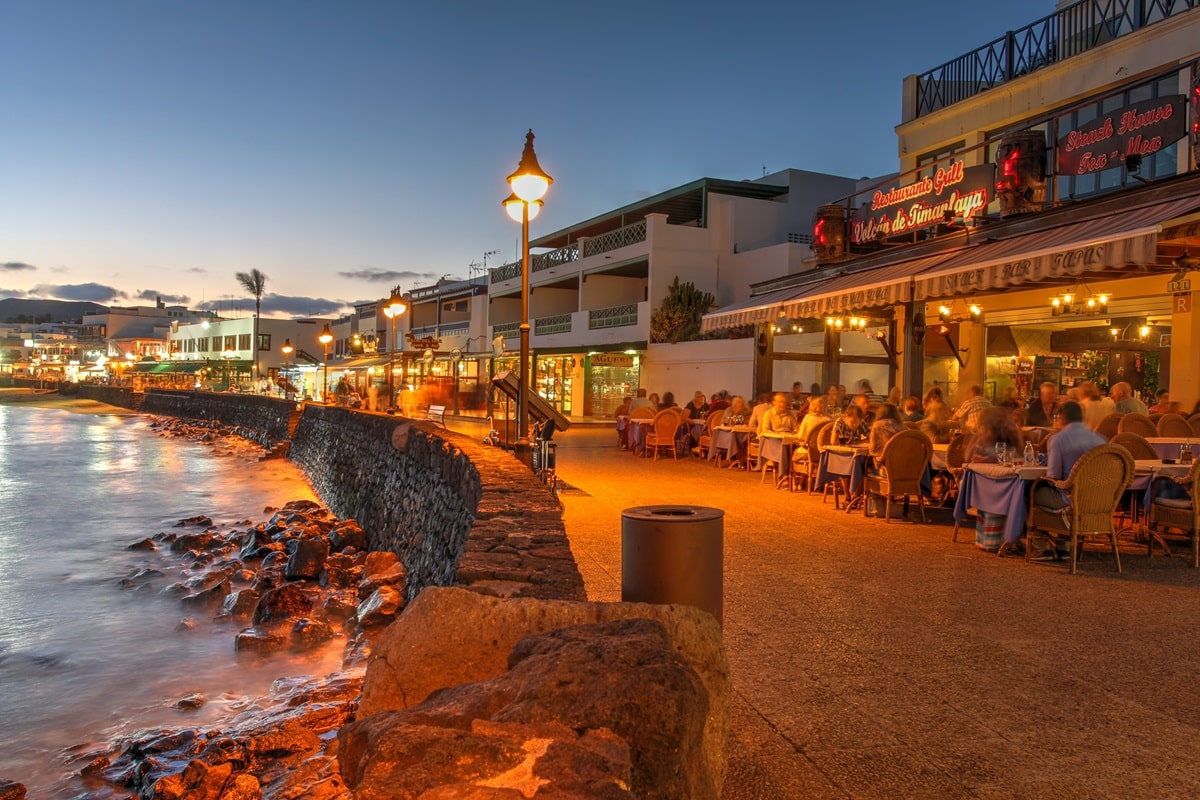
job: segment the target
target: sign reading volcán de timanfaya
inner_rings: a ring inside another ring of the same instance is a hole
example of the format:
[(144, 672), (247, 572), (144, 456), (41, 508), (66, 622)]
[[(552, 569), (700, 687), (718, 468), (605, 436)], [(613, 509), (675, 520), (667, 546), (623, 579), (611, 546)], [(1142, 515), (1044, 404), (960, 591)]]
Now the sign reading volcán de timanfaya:
[(1117, 109), (1070, 130), (1057, 141), (1057, 170), (1060, 175), (1085, 175), (1124, 165), (1125, 156), (1150, 156), (1186, 136), (1187, 98), (1183, 95), (1172, 95), (1146, 100)]
[(856, 210), (851, 222), (851, 242), (858, 244), (908, 233), (944, 221), (947, 211), (955, 218), (968, 219), (984, 212), (993, 195), (994, 171), (992, 164), (966, 168), (961, 160), (947, 166), (937, 168), (932, 175), (908, 184), (874, 191), (869, 202)]

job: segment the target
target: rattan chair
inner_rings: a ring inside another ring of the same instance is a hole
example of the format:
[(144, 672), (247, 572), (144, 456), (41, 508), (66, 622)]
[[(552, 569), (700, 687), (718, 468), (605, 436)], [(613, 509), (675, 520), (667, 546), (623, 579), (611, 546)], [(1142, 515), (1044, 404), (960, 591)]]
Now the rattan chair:
[[(1034, 538), (1041, 537), (1055, 544), (1064, 540), (1070, 545), (1069, 572), (1075, 575), (1085, 536), (1104, 536), (1109, 539), (1117, 572), (1121, 571), (1116, 528), (1112, 517), (1124, 493), (1131, 485), (1134, 475), (1134, 461), (1127, 449), (1110, 443), (1093, 448), (1080, 457), (1065, 480), (1059, 481), (1043, 478), (1033, 482), (1030, 488), (1029, 513), (1027, 523), (1026, 560), (1032, 560)], [(1069, 504), (1061, 509), (1047, 509), (1034, 503), (1034, 493), (1040, 485), (1056, 486), (1066, 492)]]
[(1148, 414), (1148, 417), (1152, 423), (1153, 423), (1157, 426), (1158, 421), (1163, 417), (1163, 413), (1159, 412), (1152, 412)]
[(1131, 432), (1121, 432), (1109, 443), (1125, 447), (1135, 460), (1158, 460), (1159, 456), (1157, 452), (1144, 436)]
[[(960, 489), (963, 475), (965, 471), (964, 462), (965, 453), (970, 444), (971, 436), (967, 435), (961, 435), (952, 440), (947, 451), (947, 467), (954, 481), (953, 488), (955, 496)], [(952, 531), (952, 542), (957, 542), (961, 524), (956, 518)], [(968, 516), (974, 517), (978, 516), (978, 510), (973, 507), (967, 507)]]
[(676, 461), (678, 457), (678, 451), (676, 445), (676, 434), (681, 424), (679, 414), (673, 409), (668, 408), (659, 412), (654, 416), (653, 421), (646, 433), (645, 446), (647, 450), (653, 449), (654, 459), (658, 459), (660, 449), (668, 447)]
[(1200, 412), (1187, 417), (1187, 421), (1191, 429), (1194, 436), (1200, 437)]
[(1101, 419), (1095, 431), (1107, 440), (1111, 440), (1119, 431), (1119, 424), (1124, 415), (1114, 412), (1107, 415)]
[(1136, 434), (1142, 437), (1154, 437), (1158, 435), (1155, 423), (1151, 422), (1148, 416), (1137, 413), (1130, 413), (1122, 415), (1118, 427), (1118, 433), (1131, 433)]
[[(868, 474), (864, 481), (864, 493), (883, 495), (886, 499), (884, 515), (887, 523), (891, 522), (891, 505), (894, 497), (903, 497), (907, 503), (908, 496), (917, 496), (923, 524), (926, 520), (924, 496), (922, 492), (921, 482), (928, 469), (932, 454), (932, 442), (923, 432), (906, 430), (896, 434), (886, 443), (881, 457), (883, 470), (878, 474)], [(864, 503), (864, 517), (867, 510), (868, 503)]]
[[(722, 418), (725, 412), (723, 410), (711, 411), (707, 416), (705, 428), (699, 439), (699, 454), (701, 458), (707, 458), (712, 445), (713, 433), (715, 427), (720, 424)], [(720, 465), (720, 456), (715, 460), (718, 466)]]
[[(820, 461), (820, 437), (823, 430), (834, 425), (831, 419), (818, 425), (810, 431), (807, 440), (804, 444), (803, 453), (793, 459), (791, 478), (792, 482), (796, 481), (801, 474), (800, 470), (802, 467), (807, 493), (812, 494)], [(798, 448), (797, 453), (801, 452)]]
[(1158, 422), (1157, 427), (1157, 435), (1160, 437), (1170, 437), (1183, 438), (1190, 437), (1194, 435), (1190, 426), (1186, 418), (1181, 415), (1172, 413), (1165, 414)]
[(1200, 485), (1200, 462), (1193, 462), (1187, 475), (1179, 478), (1161, 475), (1154, 478), (1151, 495), (1160, 481), (1182, 485), (1188, 493), (1188, 497), (1178, 498), (1166, 496), (1154, 497), (1148, 512), (1148, 525), (1147, 556), (1153, 556), (1153, 543), (1157, 540), (1167, 555), (1172, 554), (1165, 537), (1180, 534), (1190, 539), (1192, 568), (1200, 568), (1200, 511), (1195, 502)]
[[(834, 424), (832, 423), (823, 426), (819, 429), (818, 442), (818, 461), (821, 453), (827, 447), (834, 444)], [(826, 482), (825, 486), (823, 487), (822, 502), (825, 502), (831, 490), (833, 494), (835, 504), (835, 508), (840, 508), (841, 484), (841, 480), (835, 479)]]

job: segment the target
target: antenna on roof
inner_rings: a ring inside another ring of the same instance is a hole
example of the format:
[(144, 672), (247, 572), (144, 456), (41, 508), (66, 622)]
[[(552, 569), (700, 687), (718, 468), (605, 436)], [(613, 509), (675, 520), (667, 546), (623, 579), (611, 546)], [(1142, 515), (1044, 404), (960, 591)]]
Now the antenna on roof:
[(471, 261), (469, 265), (469, 271), (472, 278), (476, 275), (486, 274), (487, 270), (487, 259), (492, 256), (498, 255), (500, 250), (490, 250), (483, 253), (482, 262)]

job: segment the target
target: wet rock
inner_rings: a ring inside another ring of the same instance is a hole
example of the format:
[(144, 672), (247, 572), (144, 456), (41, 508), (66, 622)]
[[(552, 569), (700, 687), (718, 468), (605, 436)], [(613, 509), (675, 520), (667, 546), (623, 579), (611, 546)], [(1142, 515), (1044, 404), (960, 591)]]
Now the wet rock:
[(247, 588), (232, 592), (224, 599), (220, 611), (220, 616), (230, 616), (240, 618), (251, 617), (261, 598), (261, 592), (251, 588)]
[(255, 776), (247, 773), (241, 773), (231, 776), (218, 800), (260, 800), (262, 793), (260, 782)]
[[(403, 711), (377, 713), (344, 726), (339, 732), (339, 760), (344, 778), (359, 798), (416, 797), (427, 790), (479, 786), (544, 792), (552, 797), (580, 793), (580, 785), (550, 787), (543, 761), (553, 748), (561, 756), (593, 732), (607, 757), (588, 760), (577, 752), (560, 759), (559, 780), (583, 782), (626, 794), (582, 793), (574, 796), (714, 799), (719, 795), (703, 753), (703, 730), (707, 713), (707, 694), (696, 672), (676, 652), (661, 622), (645, 619), (624, 619), (563, 629), (522, 639), (510, 656), (511, 669), (498, 677), (437, 692), (423, 703)], [(503, 724), (493, 728), (479, 725), (481, 719)]]
[(287, 637), (282, 633), (268, 631), (254, 627), (240, 631), (235, 638), (235, 649), (239, 652), (250, 652), (264, 654), (275, 652), (285, 647), (287, 643)]
[(357, 586), (361, 579), (361, 570), (357, 568), (346, 568), (339, 566), (327, 565), (318, 582), (323, 587), (334, 589), (339, 589)]
[(310, 614), (313, 604), (313, 599), (298, 586), (293, 584), (286, 584), (266, 591), (262, 596), (254, 612), (253, 621), (255, 625), (287, 622)]
[(180, 602), (191, 607), (205, 607), (220, 606), (231, 590), (230, 582), (226, 580), (207, 589), (182, 597)]
[(635, 617), (654, 618), (664, 623), (676, 650), (692, 665), (708, 690), (709, 708), (703, 747), (719, 786), (725, 769), (725, 748), (730, 726), (731, 680), (720, 627), (712, 616), (691, 606), (668, 606), (632, 603), (592, 603), (521, 598), (502, 600), (459, 588), (430, 587), (421, 592), (375, 642), (365, 676), (360, 719), (387, 709), (402, 709), (419, 703), (436, 690), (502, 675), (508, 667), (508, 655), (523, 636), (579, 624)]
[(386, 572), (399, 562), (399, 558), (395, 553), (388, 551), (376, 551), (367, 553), (364, 564), (365, 572), (367, 577), (371, 577)]
[(322, 605), (322, 609), (327, 617), (334, 620), (343, 621), (356, 616), (358, 609), (357, 594), (349, 591), (341, 591), (328, 594)]
[(245, 743), (246, 753), (252, 763), (256, 762), (260, 763), (266, 760), (283, 758), (294, 754), (315, 752), (321, 748), (321, 740), (314, 732), (292, 721), (288, 721), (276, 730), (272, 730), (250, 738)]
[(328, 622), (304, 618), (296, 621), (291, 631), (290, 638), (290, 645), (293, 649), (304, 650), (312, 649), (330, 640), (335, 636)]
[(385, 570), (372, 573), (368, 570), (366, 575), (362, 578), (359, 587), (359, 597), (365, 599), (381, 587), (387, 586), (396, 588), (403, 594), (407, 581), (407, 572), (401, 563), (397, 562), (392, 564)]
[(25, 800), (26, 794), (26, 787), (20, 783), (4, 780), (0, 780), (0, 800)]
[(205, 697), (200, 693), (191, 693), (181, 698), (174, 703), (174, 707), (184, 710), (195, 710), (203, 707), (206, 701)]
[(378, 589), (358, 607), (357, 618), (360, 625), (369, 626), (390, 623), (403, 606), (403, 596), (399, 590), (390, 586), (383, 586)]
[(199, 515), (193, 517), (182, 519), (177, 522), (174, 527), (202, 526), (207, 527), (212, 526), (212, 519), (206, 515)]
[(176, 628), (177, 631), (190, 631), (195, 630), (198, 626), (198, 621), (192, 617), (184, 617), (177, 623)]
[(343, 520), (334, 526), (329, 533), (329, 539), (332, 550), (339, 552), (349, 547), (364, 551), (367, 547), (366, 534), (355, 520)]
[(313, 538), (299, 540), (286, 565), (284, 575), (288, 580), (307, 579), (314, 580), (320, 576), (324, 568), (330, 549), (329, 543), (325, 539)]
[(145, 538), (127, 546), (126, 549), (133, 551), (150, 551), (157, 550), (157, 546), (151, 538)]
[(199, 760), (192, 760), (181, 773), (164, 777), (155, 782), (151, 797), (155, 800), (220, 800), (224, 788), (231, 775), (232, 770), (229, 764), (210, 766)]

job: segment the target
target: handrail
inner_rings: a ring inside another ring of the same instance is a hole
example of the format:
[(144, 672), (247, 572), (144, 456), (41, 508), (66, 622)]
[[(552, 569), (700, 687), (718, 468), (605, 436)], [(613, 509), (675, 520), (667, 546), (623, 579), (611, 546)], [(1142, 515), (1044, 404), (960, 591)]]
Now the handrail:
[(915, 117), (926, 115), (1009, 81), (1084, 52), (1155, 23), (1200, 6), (1200, 0), (1081, 0), (1073, 4), (991, 41), (980, 47), (917, 76), (916, 89)]

